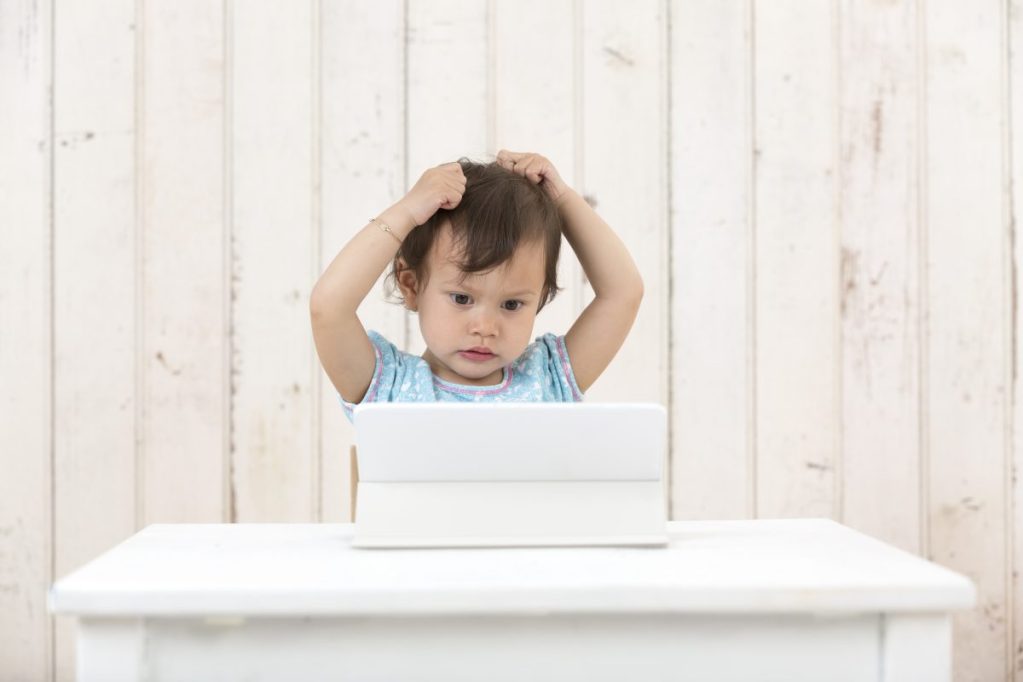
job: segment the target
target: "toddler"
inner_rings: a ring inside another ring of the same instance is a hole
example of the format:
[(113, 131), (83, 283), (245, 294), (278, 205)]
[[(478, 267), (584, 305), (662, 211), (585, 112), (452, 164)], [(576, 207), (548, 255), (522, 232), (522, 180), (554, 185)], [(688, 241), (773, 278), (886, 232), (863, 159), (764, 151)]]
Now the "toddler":
[[(369, 223), (345, 245), (315, 284), (309, 301), (316, 351), (349, 419), (356, 403), (378, 401), (579, 401), (620, 349), (635, 319), (643, 292), (642, 278), (623, 243), (580, 195), (565, 184), (550, 161), (539, 154), (500, 151), (493, 163), (481, 164), (464, 158), (426, 170), (409, 192)], [(377, 332), (365, 330), (355, 312), (387, 264), (404, 306), (417, 313), (426, 349), (421, 358), (401, 351)], [(575, 252), (596, 295), (563, 337), (547, 332), (530, 343), (536, 315), (558, 292), (556, 273), (562, 232)]]

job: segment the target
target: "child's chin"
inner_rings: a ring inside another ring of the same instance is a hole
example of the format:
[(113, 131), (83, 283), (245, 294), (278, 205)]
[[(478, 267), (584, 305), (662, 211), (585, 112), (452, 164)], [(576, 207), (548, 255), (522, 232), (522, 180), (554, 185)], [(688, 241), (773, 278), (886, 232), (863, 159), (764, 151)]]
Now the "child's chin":
[(489, 376), (496, 371), (492, 368), (478, 368), (468, 369), (460, 373), (464, 378), (475, 380), (481, 380)]
[(465, 361), (459, 369), (459, 374), (466, 379), (477, 381), (482, 380), (494, 374), (499, 368), (492, 359), (480, 364), (468, 364), (472, 361)]

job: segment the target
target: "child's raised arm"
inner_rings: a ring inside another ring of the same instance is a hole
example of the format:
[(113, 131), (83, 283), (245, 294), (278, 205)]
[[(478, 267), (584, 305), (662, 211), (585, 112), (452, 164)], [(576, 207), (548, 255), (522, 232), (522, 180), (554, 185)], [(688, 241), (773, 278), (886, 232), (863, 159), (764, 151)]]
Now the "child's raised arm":
[(608, 366), (624, 342), (634, 322), (643, 294), (643, 281), (638, 269), (623, 242), (581, 196), (565, 184), (549, 160), (537, 154), (522, 154), (501, 150), (496, 157), (502, 165), (540, 184), (556, 203), (564, 222), (564, 234), (580, 262), (594, 290), (595, 298), (583, 311), (566, 334), (565, 342), (574, 374), (580, 389), (585, 392)]
[[(316, 350), (325, 371), (340, 395), (349, 402), (360, 402), (371, 382), (375, 366), (375, 354), (370, 340), (356, 313), (358, 307), (394, 256), (401, 242), (414, 227), (425, 222), (440, 208), (451, 209), (460, 202), (465, 189), (466, 179), (458, 162), (451, 162), (428, 169), (406, 196), (379, 215), (376, 221), (371, 221), (344, 246), (317, 281), (310, 295), (310, 314)], [(380, 223), (390, 227), (390, 233), (384, 230)]]

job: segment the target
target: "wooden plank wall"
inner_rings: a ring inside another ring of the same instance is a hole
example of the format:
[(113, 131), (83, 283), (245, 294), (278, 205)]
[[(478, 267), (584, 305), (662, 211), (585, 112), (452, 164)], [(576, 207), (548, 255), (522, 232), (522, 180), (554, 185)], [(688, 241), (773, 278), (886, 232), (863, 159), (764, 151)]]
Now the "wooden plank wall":
[[(462, 156), (488, 161), (499, 148), (541, 151), (622, 236), (645, 275), (647, 292), (632, 335), (588, 399), (661, 401), (671, 414), (670, 486), (672, 519), (827, 516), (970, 576), (979, 585), (979, 608), (954, 618), (956, 680), (1023, 680), (1020, 487), (1021, 425), (1018, 208), (1023, 200), (1023, 1), (693, 0), (592, 1), (432, 0), (261, 2), (17, 0), (0, 4), (0, 642), (0, 680), (72, 680), (74, 623), (47, 615), (45, 595), (50, 583), (152, 522), (339, 522), (349, 519), (347, 451), (354, 435), (315, 356), (308, 321), (308, 292), (327, 263), (364, 222), (400, 198), (426, 168)], [(593, 294), (569, 249), (559, 270), (564, 291), (538, 319), (537, 332), (564, 332)], [(384, 299), (383, 279), (359, 311), (365, 323), (416, 353), (424, 349), (416, 317)]]

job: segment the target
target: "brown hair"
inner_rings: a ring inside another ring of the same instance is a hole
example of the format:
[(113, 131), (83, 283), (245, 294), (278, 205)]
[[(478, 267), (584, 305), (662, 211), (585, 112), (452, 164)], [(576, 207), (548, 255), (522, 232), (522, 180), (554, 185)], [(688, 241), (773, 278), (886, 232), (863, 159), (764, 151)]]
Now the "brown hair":
[(530, 180), (503, 167), (496, 162), (479, 163), (462, 156), (458, 161), (466, 178), (466, 187), (460, 202), (452, 210), (440, 209), (423, 224), (416, 227), (407, 235), (396, 254), (387, 278), (390, 290), (396, 293), (398, 302), (405, 302), (395, 284), (400, 271), (407, 269), (415, 273), (417, 285), (425, 284), (427, 276), (427, 256), (445, 220), (450, 220), (453, 241), (463, 275), (490, 271), (509, 260), (520, 243), (538, 241), (542, 244), (545, 256), (545, 278), (540, 294), (538, 313), (560, 290), (557, 281), (557, 270), (563, 223), (556, 206), (544, 190)]

